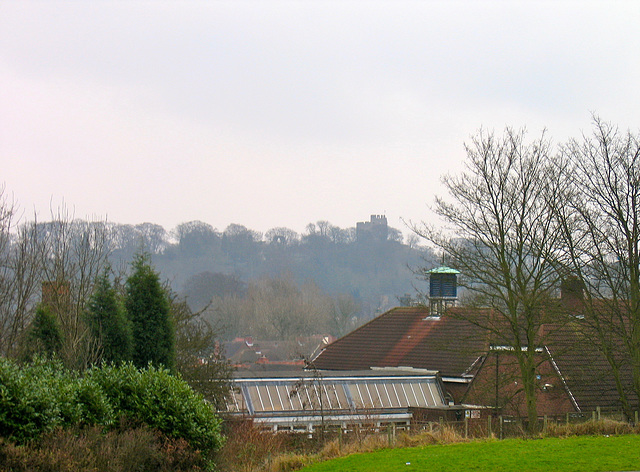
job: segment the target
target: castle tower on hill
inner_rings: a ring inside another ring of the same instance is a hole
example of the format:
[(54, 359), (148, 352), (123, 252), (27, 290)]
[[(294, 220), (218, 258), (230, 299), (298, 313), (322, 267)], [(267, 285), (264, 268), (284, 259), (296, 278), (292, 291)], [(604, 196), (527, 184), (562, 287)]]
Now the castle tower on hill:
[(369, 222), (358, 222), (356, 226), (356, 239), (358, 242), (375, 241), (386, 241), (388, 237), (388, 227), (386, 215), (371, 215)]

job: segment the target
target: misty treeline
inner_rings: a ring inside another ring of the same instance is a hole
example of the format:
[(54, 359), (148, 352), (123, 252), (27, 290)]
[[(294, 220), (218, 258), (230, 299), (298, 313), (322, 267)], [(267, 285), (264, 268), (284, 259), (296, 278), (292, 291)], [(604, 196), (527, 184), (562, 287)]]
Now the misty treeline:
[(204, 312), (203, 317), (213, 325), (221, 327), (225, 338), (250, 335), (261, 339), (286, 340), (313, 334), (332, 334), (336, 336), (344, 335), (360, 324), (361, 307), (353, 296), (344, 294), (333, 297), (322, 291), (317, 284), (310, 282), (299, 285), (289, 276), (277, 277), (266, 276), (251, 281), (235, 294), (216, 295)]
[(184, 223), (169, 231), (156, 224), (125, 225), (102, 220), (79, 220), (65, 207), (53, 210), (46, 221), (26, 217), (3, 186), (0, 196), (0, 354), (17, 355), (43, 296), (43, 284), (65, 287), (65, 314), (57, 319), (64, 342), (60, 355), (83, 366), (96, 357), (96, 347), (91, 345), (86, 318), (87, 304), (107, 266), (112, 284), (122, 292), (133, 261), (139, 254), (146, 254), (164, 282), (176, 318), (187, 319), (189, 330), (195, 325), (208, 330), (206, 338), (213, 342), (213, 335), (227, 339), (239, 336), (282, 338), (315, 334), (343, 334), (356, 325), (396, 303), (399, 296), (413, 291), (414, 275), (410, 268), (422, 265), (429, 251), (416, 245), (415, 237), (403, 245), (401, 232), (390, 227), (387, 240), (356, 241), (354, 228), (340, 229), (324, 221), (308, 225), (303, 235), (286, 228), (275, 228), (263, 234), (233, 223), (222, 232), (201, 221)]
[(388, 228), (388, 238), (372, 238), (357, 241), (355, 228), (339, 228), (324, 220), (308, 224), (303, 235), (283, 226), (271, 229), (263, 234), (238, 224), (231, 224), (221, 232), (201, 220), (181, 224), (168, 233), (159, 225), (114, 225), (119, 244), (112, 252), (112, 261), (127, 261), (141, 244), (152, 253), (154, 264), (196, 312), (205, 309), (204, 317), (220, 329), (220, 335), (225, 339), (243, 336), (277, 339), (316, 334), (332, 334), (338, 336), (387, 309), (398, 304), (398, 298), (408, 293), (415, 293), (416, 278), (413, 270), (433, 261), (432, 251), (417, 244), (419, 238), (412, 236), (404, 243), (402, 233), (398, 229)]

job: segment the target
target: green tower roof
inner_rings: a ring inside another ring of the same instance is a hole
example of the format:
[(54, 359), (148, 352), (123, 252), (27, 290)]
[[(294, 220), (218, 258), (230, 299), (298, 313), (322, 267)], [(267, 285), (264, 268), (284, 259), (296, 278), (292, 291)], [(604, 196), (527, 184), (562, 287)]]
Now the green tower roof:
[(443, 266), (428, 270), (427, 273), (432, 274), (458, 274), (461, 273), (457, 270), (449, 267)]

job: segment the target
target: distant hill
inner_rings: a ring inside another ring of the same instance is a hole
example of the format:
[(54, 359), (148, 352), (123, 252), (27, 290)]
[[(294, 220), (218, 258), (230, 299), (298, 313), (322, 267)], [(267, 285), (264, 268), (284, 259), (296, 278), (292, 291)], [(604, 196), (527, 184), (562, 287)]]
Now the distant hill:
[[(402, 295), (415, 293), (414, 285), (421, 283), (412, 271), (435, 262), (434, 254), (427, 248), (416, 245), (412, 238), (411, 244), (404, 244), (401, 231), (386, 226), (386, 217), (372, 216), (372, 222), (359, 223), (358, 228), (338, 228), (325, 221), (308, 224), (306, 233), (301, 235), (287, 228), (274, 228), (263, 235), (240, 225), (231, 225), (221, 233), (206, 223), (196, 221), (182, 224), (170, 232), (158, 225), (147, 223), (139, 225), (124, 225), (112, 224), (113, 244), (112, 263), (115, 267), (128, 265), (135, 253), (142, 248), (151, 253), (156, 268), (170, 283), (175, 291), (186, 296), (193, 309), (199, 310), (214, 296), (241, 292), (242, 285), (265, 276), (276, 277), (285, 275), (299, 284), (313, 282), (331, 297), (345, 294), (353, 297), (361, 308), (359, 316), (367, 319), (397, 304)], [(383, 219), (384, 228), (375, 227)]]

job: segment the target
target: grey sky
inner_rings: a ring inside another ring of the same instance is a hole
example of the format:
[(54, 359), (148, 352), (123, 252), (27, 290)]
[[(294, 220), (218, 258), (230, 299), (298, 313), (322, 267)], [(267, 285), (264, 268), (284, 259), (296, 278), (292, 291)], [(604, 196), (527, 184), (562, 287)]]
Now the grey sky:
[(27, 213), (36, 211), (43, 220), (63, 200), (79, 217), (96, 216), (123, 223), (155, 222), (170, 229), (180, 222), (199, 219), (221, 230), (233, 222), (261, 231), (283, 225), (302, 232), (307, 222), (325, 219), (346, 228), (374, 213), (386, 213), (392, 226), (401, 227), (400, 218), (419, 220), (429, 218), (427, 207), (441, 190), (440, 175), (458, 171), (464, 158), (463, 143), (481, 127), (501, 132), (505, 125), (526, 126), (533, 138), (545, 127), (556, 143), (590, 130), (591, 111), (623, 128), (638, 129), (640, 94), (640, 2), (335, 1), (201, 1), (109, 1), (0, 1), (0, 180)]

